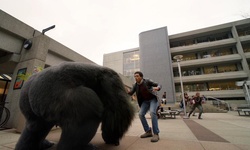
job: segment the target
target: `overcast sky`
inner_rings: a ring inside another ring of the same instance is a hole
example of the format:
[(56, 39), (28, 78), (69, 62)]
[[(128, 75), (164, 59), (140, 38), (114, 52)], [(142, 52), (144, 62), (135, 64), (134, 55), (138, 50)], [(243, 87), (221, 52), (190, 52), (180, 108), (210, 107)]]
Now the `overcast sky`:
[(141, 32), (161, 27), (167, 26), (169, 35), (175, 34), (229, 22), (244, 19), (250, 16), (250, 0), (0, 0), (0, 9), (29, 25), (39, 31), (52, 25), (57, 25), (54, 29), (44, 33), (50, 37), (91, 60), (100, 65), (103, 65), (103, 54), (139, 47), (139, 41), (138, 37)]

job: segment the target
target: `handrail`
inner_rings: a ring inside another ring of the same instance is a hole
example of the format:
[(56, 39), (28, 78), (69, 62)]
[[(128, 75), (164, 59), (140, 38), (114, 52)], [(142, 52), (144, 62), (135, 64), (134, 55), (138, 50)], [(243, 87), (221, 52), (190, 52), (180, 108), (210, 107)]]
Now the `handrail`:
[[(223, 102), (222, 101), (226, 103), (228, 107), (229, 111), (231, 111), (229, 104), (225, 101), (221, 100), (211, 96), (206, 96), (205, 95), (206, 99), (211, 98), (214, 100), (215, 100), (219, 102)], [(218, 106), (219, 106), (219, 104), (218, 102)]]

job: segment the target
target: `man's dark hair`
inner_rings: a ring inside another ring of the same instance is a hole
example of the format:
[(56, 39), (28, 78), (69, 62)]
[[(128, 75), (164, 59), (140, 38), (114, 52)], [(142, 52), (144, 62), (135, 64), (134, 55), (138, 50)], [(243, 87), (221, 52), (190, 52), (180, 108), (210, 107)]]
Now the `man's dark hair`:
[(143, 73), (139, 71), (137, 71), (133, 74), (136, 75), (134, 74), (139, 74), (140, 77), (143, 77)]

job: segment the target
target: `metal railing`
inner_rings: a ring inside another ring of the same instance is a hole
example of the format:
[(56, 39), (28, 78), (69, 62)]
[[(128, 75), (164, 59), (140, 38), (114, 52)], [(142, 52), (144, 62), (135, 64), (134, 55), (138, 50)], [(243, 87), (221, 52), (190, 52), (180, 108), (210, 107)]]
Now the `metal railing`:
[(218, 99), (214, 97), (210, 96), (205, 96), (206, 100), (210, 100), (208, 99), (210, 98), (216, 101), (219, 108), (221, 104), (224, 103), (227, 105), (228, 109), (228, 111), (231, 111), (230, 106), (226, 101)]

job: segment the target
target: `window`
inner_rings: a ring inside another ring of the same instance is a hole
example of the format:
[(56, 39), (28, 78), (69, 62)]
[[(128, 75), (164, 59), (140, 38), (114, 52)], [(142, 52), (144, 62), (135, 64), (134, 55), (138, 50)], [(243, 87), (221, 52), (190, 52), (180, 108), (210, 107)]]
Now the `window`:
[(201, 58), (205, 58), (214, 57), (228, 55), (233, 54), (232, 50), (233, 48), (234, 47), (229, 47), (227, 48), (218, 49), (208, 50), (206, 51), (201, 54)]
[(182, 60), (185, 61), (189, 60), (193, 60), (197, 59), (196, 56), (196, 54), (194, 53), (190, 53), (188, 54), (183, 54), (183, 56)]
[(237, 29), (238, 35), (239, 36), (245, 36), (250, 35), (250, 27), (248, 26), (244, 27), (239, 27), (239, 29)]
[[(234, 83), (238, 81), (221, 81), (219, 82), (215, 81), (211, 81), (213, 82), (199, 83), (195, 83), (185, 84), (184, 82), (183, 86), (183, 90), (187, 92), (200, 91), (211, 91), (228, 90), (235, 90), (240, 89), (242, 88), (238, 86)], [(176, 84), (175, 87), (176, 92), (181, 92), (181, 88), (180, 84)]]
[(123, 54), (123, 75), (126, 76), (133, 76), (134, 72), (138, 71), (140, 70), (139, 61), (140, 57), (139, 54), (139, 50), (136, 51), (128, 52), (127, 52)]
[(245, 44), (247, 45), (243, 45), (243, 50), (246, 54), (246, 52), (250, 52), (250, 44)]
[[(191, 84), (183, 84), (183, 90), (187, 92), (190, 91), (207, 91), (207, 89), (206, 84), (202, 83), (194, 83), (196, 84), (193, 83)], [(175, 87), (176, 92), (181, 92), (181, 88), (180, 84), (176, 84)]]
[(216, 73), (216, 67), (214, 66), (206, 66), (208, 67), (204, 67), (204, 74), (209, 74)]
[(237, 71), (238, 71), (237, 64), (219, 64), (221, 65), (209, 66), (204, 67), (204, 74), (220, 73), (226, 72)]
[[(201, 68), (190, 68), (186, 69), (187, 68), (181, 70), (182, 72), (182, 76), (190, 76), (197, 75), (201, 75)], [(173, 70), (174, 74), (174, 77), (179, 77), (179, 72), (178, 68)]]
[(222, 81), (218, 82), (210, 82), (208, 83), (209, 89), (209, 91), (213, 91), (224, 90), (231, 90), (242, 89), (240, 88), (242, 87), (236, 86), (235, 82), (237, 81)]
[(221, 72), (226, 72), (237, 71), (238, 70), (236, 65), (234, 64), (227, 64), (225, 65), (220, 65), (218, 66), (218, 70), (219, 74)]

